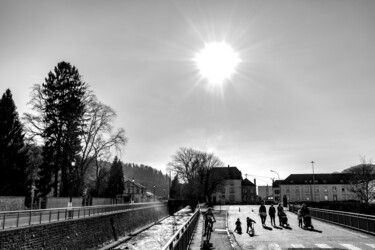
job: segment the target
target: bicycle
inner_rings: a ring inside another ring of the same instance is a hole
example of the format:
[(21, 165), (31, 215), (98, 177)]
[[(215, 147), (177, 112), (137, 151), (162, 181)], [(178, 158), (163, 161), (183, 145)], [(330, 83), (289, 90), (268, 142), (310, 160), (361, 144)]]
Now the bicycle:
[(211, 234), (213, 230), (212, 227), (213, 229), (213, 224), (215, 221), (210, 220), (210, 222), (209, 220), (207, 224), (206, 235), (206, 241), (209, 242), (211, 235)]

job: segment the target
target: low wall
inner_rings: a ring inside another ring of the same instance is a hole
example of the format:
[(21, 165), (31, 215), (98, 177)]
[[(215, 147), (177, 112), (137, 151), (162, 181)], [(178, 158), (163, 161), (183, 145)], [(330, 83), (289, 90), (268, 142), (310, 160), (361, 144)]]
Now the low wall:
[(137, 208), (131, 211), (120, 212), (111, 214), (84, 218), (52, 223), (16, 229), (0, 230), (0, 249), (67, 249), (71, 250), (86, 249), (96, 249), (130, 233), (136, 229), (158, 220), (168, 215), (168, 208), (167, 204), (161, 204), (156, 207)]
[(11, 211), (22, 210), (26, 209), (25, 205), (25, 197), (9, 196), (0, 196), (0, 211)]

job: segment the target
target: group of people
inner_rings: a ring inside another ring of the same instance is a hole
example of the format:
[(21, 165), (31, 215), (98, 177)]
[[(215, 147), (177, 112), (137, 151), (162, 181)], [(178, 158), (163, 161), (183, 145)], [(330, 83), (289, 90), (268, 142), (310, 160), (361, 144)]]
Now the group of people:
[[(264, 201), (262, 201), (259, 210), (259, 214), (261, 218), (262, 225), (265, 226), (265, 224), (267, 216), (267, 210), (264, 204)], [(272, 226), (276, 226), (275, 218), (276, 216), (276, 210), (273, 204), (269, 207), (268, 213), (270, 217)], [(286, 215), (285, 214), (284, 209), (280, 203), (279, 203), (277, 207), (277, 213), (279, 220), (279, 225), (282, 226), (282, 216)]]
[[(287, 218), (285, 222), (286, 215), (284, 209), (280, 203), (279, 203), (276, 209), (272, 203), (268, 210), (271, 221), (271, 226), (276, 226), (275, 218), (277, 213), (279, 220), (279, 226), (287, 225)], [(298, 215), (299, 227), (303, 227), (302, 223), (304, 218), (310, 217), (310, 213), (308, 208), (307, 208), (306, 204), (302, 204), (302, 207), (298, 211)], [(213, 224), (216, 220), (212, 212), (210, 207), (204, 215), (205, 217), (205, 233), (206, 235), (209, 223)], [(263, 227), (267, 226), (265, 223), (267, 216), (267, 209), (263, 201), (262, 201), (259, 209), (259, 213)], [(250, 233), (254, 234), (254, 230), (253, 223), (257, 223), (254, 220), (247, 216), (246, 220), (247, 226), (246, 233)], [(235, 231), (240, 234), (242, 233), (242, 224), (239, 217), (235, 223)], [(313, 229), (311, 222), (311, 217), (309, 223)]]

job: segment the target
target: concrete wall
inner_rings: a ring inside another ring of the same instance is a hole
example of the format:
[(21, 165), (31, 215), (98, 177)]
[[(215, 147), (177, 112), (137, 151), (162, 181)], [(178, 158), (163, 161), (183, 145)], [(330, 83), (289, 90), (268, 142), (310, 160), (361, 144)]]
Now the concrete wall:
[(22, 210), (26, 209), (24, 203), (25, 205), (25, 197), (7, 196), (0, 196), (0, 211), (13, 211)]
[(155, 208), (141, 208), (133, 211), (121, 212), (100, 216), (96, 216), (59, 222), (16, 229), (0, 230), (0, 249), (7, 249), (11, 250), (22, 249), (67, 249), (71, 250), (84, 249), (96, 249), (115, 240), (117, 238), (128, 234), (136, 229), (153, 222), (168, 215), (168, 208), (167, 204), (163, 204)]

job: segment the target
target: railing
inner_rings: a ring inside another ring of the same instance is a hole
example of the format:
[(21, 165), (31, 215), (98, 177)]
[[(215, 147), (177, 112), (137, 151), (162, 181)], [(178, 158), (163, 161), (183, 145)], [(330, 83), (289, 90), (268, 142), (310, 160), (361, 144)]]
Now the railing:
[(191, 218), (178, 230), (166, 244), (162, 249), (163, 250), (186, 250), (188, 247), (199, 218), (200, 213), (200, 209), (198, 205), (195, 212)]
[[(365, 232), (371, 234), (375, 234), (375, 216), (369, 215), (338, 211), (334, 210), (321, 209), (313, 208), (309, 208), (311, 216), (318, 219), (332, 223), (347, 227)], [(293, 212), (297, 212), (301, 206), (293, 205), (289, 205), (289, 211)]]
[(84, 217), (94, 216), (102, 214), (143, 209), (155, 207), (166, 206), (167, 203), (154, 202), (150, 203), (135, 203), (131, 204), (109, 205), (96, 206), (80, 207), (72, 207), (52, 209), (27, 210), (4, 212), (0, 212), (0, 229), (12, 228), (29, 226), (60, 221), (71, 219), (86, 218)]

